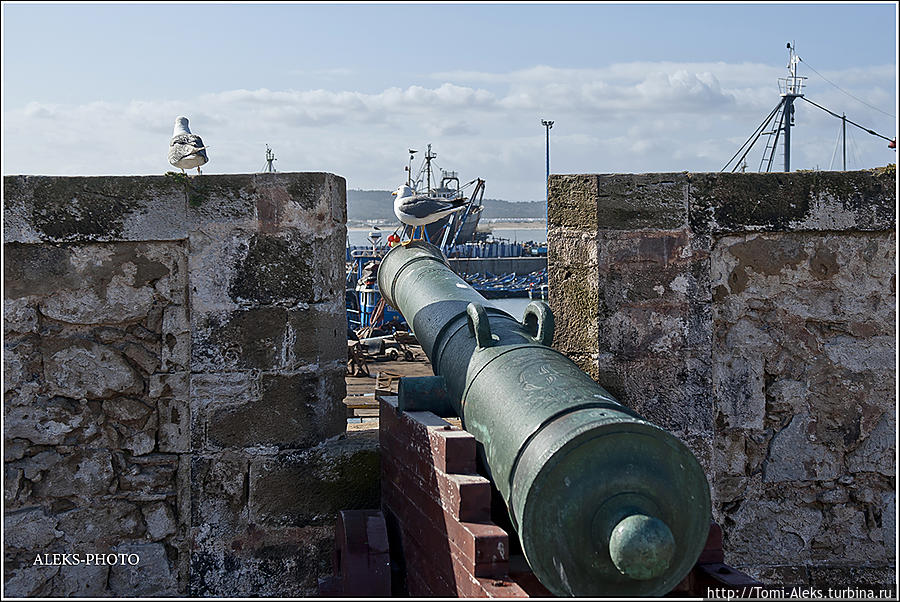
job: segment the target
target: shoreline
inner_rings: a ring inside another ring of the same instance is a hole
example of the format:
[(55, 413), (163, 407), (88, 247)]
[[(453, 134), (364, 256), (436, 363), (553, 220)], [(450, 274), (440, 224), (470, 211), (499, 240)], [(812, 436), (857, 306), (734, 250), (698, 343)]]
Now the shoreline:
[[(540, 230), (546, 229), (546, 222), (542, 220), (540, 221), (483, 221), (479, 224), (478, 231), (489, 231), (501, 229)], [(396, 226), (396, 224), (381, 224), (367, 225), (356, 222), (349, 222), (347, 226), (348, 231), (367, 231), (377, 227), (382, 231), (391, 232)], [(489, 229), (484, 227), (489, 225)]]

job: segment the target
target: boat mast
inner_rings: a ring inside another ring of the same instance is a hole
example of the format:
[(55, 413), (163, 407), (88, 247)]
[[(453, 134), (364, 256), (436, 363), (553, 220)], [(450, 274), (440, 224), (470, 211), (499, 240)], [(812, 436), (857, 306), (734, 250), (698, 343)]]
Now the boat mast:
[(846, 113), (842, 112), (842, 142), (843, 150), (842, 148), (843, 162), (843, 171), (847, 171), (846, 156)]
[(783, 112), (784, 150), (784, 172), (790, 172), (791, 144), (791, 130), (794, 120), (794, 99), (803, 97), (802, 89), (804, 77), (797, 77), (797, 65), (801, 60), (795, 51), (794, 43), (788, 42), (786, 46), (789, 51), (789, 61), (788, 66), (790, 77), (779, 80), (784, 82), (784, 91), (781, 95), (784, 101)]
[(427, 194), (431, 195), (432, 189), (432, 179), (431, 160), (437, 157), (437, 155), (431, 152), (431, 144), (428, 144), (425, 158), (426, 162), (427, 186)]

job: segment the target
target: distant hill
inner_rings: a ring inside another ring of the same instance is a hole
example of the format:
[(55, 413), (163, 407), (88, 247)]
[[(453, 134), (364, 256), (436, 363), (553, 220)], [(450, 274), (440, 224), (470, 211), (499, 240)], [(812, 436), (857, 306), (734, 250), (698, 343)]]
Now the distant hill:
[[(348, 213), (348, 221), (360, 221), (373, 219), (396, 220), (393, 211), (393, 197), (390, 190), (363, 190), (351, 189), (347, 191)], [(482, 219), (513, 218), (543, 218), (546, 211), (544, 201), (523, 201), (515, 202), (497, 199), (486, 199), (484, 201), (485, 208)]]

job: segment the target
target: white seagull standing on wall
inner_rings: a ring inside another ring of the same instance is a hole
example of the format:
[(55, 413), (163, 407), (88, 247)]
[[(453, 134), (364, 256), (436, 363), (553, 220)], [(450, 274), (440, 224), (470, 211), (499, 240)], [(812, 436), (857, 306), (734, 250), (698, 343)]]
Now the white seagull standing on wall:
[(173, 135), (170, 144), (168, 159), (172, 165), (183, 170), (196, 167), (200, 175), (200, 166), (208, 162), (206, 147), (199, 136), (192, 134), (188, 126), (188, 117), (180, 116), (175, 119)]
[(452, 199), (447, 199), (431, 197), (421, 194), (417, 194), (409, 185), (403, 185), (391, 194), (395, 196), (394, 205), (394, 213), (402, 223), (413, 227), (412, 236), (404, 244), (414, 241), (417, 227), (423, 228), (419, 238), (424, 237), (425, 225), (439, 220), (449, 214), (464, 208), (466, 204), (466, 200), (462, 198)]

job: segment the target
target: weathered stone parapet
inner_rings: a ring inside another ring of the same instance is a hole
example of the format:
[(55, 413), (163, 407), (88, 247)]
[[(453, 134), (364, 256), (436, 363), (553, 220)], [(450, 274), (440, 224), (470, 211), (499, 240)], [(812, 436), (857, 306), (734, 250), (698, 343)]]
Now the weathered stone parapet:
[(894, 463), (895, 359), (894, 289), (896, 176), (892, 169), (849, 173), (576, 175), (550, 177), (549, 233), (550, 300), (560, 326), (554, 346), (577, 359), (617, 398), (686, 441), (706, 469), (712, 489), (714, 518), (724, 526), (726, 561), (762, 579), (785, 583), (856, 584), (894, 581), (895, 469)]
[[(202, 560), (209, 549), (225, 549), (243, 538), (245, 550), (254, 546), (247, 517), (250, 496), (265, 507), (266, 495), (288, 495), (260, 477), (251, 480), (252, 467), (269, 457), (304, 465), (305, 453), (344, 433), (343, 372), (346, 352), (343, 297), (346, 196), (344, 180), (332, 174), (285, 174), (75, 178), (16, 176), (4, 178), (5, 546), (7, 594), (29, 596), (238, 594), (236, 577)], [(302, 581), (281, 580), (267, 590), (272, 595), (303, 595), (315, 591), (315, 576), (332, 538), (325, 518), (303, 534), (270, 529), (266, 541), (278, 541), (278, 562), (306, 572)], [(140, 554), (139, 566), (35, 567), (35, 554), (117, 552)], [(241, 577), (261, 582), (273, 560), (248, 564)], [(292, 492), (298, 503), (313, 508), (300, 487)], [(209, 498), (210, 489), (234, 495)], [(334, 510), (324, 504), (322, 518)], [(206, 576), (206, 569), (227, 573)], [(253, 520), (265, 520), (264, 509)]]

